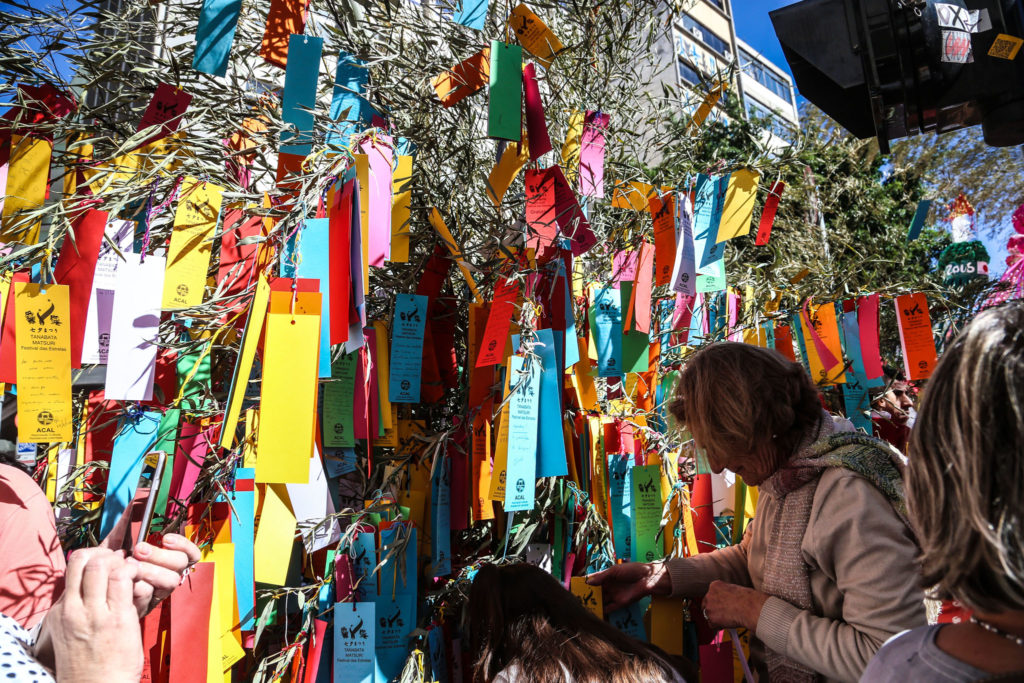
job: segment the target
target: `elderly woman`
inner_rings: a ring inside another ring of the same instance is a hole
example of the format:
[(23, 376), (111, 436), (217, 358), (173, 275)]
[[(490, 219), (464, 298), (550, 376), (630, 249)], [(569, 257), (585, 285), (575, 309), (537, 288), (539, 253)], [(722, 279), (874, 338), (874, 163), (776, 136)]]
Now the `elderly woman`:
[(895, 633), (927, 623), (922, 591), (917, 586), (916, 544), (906, 521), (900, 455), (881, 441), (850, 430), (848, 423), (838, 425), (822, 408), (819, 393), (803, 368), (774, 351), (739, 343), (719, 343), (705, 347), (690, 358), (683, 369), (670, 411), (690, 432), (715, 473), (729, 469), (760, 490), (757, 513), (740, 544), (704, 554), (657, 563), (618, 565), (588, 578), (589, 582), (603, 587), (606, 610), (613, 610), (647, 595), (703, 597), (703, 612), (714, 628), (744, 627), (757, 636), (751, 653), (761, 681), (856, 681), (880, 646)]
[(886, 643), (861, 678), (870, 683), (923, 680), (952, 683), (980, 680), (1024, 681), (1024, 389), (1024, 304), (1014, 303), (982, 312), (948, 348), (929, 382), (919, 417), (911, 438), (908, 492), (910, 512), (922, 546), (922, 582), (943, 599), (954, 598), (974, 612), (969, 622), (916, 628)]

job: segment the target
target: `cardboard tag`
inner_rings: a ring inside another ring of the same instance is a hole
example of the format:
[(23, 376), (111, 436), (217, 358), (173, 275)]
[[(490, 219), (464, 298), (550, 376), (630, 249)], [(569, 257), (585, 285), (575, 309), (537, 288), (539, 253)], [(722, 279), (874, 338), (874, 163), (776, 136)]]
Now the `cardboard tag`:
[(218, 77), (225, 77), (228, 61), (241, 9), (241, 0), (204, 0), (198, 22), (195, 41), (196, 45), (192, 65), (192, 69)]
[(926, 379), (932, 374), (937, 358), (927, 299), (924, 293), (915, 293), (896, 297), (895, 304), (897, 312), (901, 346), (903, 351), (905, 376), (911, 381)]
[[(256, 482), (261, 483), (308, 483), (308, 456), (312, 453), (316, 407), (316, 398), (319, 320), (319, 315), (277, 313), (271, 312), (267, 317), (258, 443), (259, 455), (256, 467)], [(311, 299), (320, 299), (318, 294), (305, 294)]]
[(539, 18), (524, 4), (518, 4), (511, 12), (507, 22), (524, 48), (534, 56), (546, 68), (550, 68), (555, 56), (565, 48), (560, 41), (544, 22)]
[(622, 311), (619, 291), (612, 289), (593, 289), (593, 304), (590, 310), (591, 331), (594, 337), (598, 358), (599, 377), (619, 377), (622, 373)]
[(28, 443), (66, 442), (72, 440), (71, 365), (71, 343), (69, 325), (69, 288), (65, 285), (43, 285), (19, 282), (13, 285), (17, 332), (18, 394), (18, 441)]
[(513, 44), (507, 44), (492, 39), (490, 51), (490, 66), (487, 137), (516, 141), (521, 140), (522, 62), (522, 46)]
[(82, 362), (107, 364), (109, 347), (117, 267), (124, 260), (123, 255), (131, 254), (135, 227), (135, 223), (131, 221), (110, 220), (104, 230), (104, 239), (101, 243), (94, 273), (91, 293), (86, 318), (82, 349)]
[(725, 195), (721, 218), (718, 228), (716, 242), (720, 243), (736, 237), (745, 235), (749, 233), (760, 176), (758, 172), (747, 169), (741, 169), (730, 174)]
[(431, 84), (442, 104), (446, 108), (450, 107), (472, 94), (483, 88), (490, 78), (490, 48), (484, 48), (479, 52), (431, 80)]
[(116, 362), (108, 363), (104, 392), (108, 400), (147, 401), (152, 399), (156, 367), (157, 341), (160, 318), (160, 297), (164, 287), (165, 259), (159, 256), (148, 256), (140, 263), (134, 256), (119, 265), (111, 319), (109, 355)]
[(156, 127), (155, 131), (140, 144), (136, 149), (171, 135), (178, 130), (185, 112), (192, 99), (191, 94), (166, 83), (160, 83), (146, 109), (136, 131), (140, 132), (152, 127)]
[(396, 294), (395, 311), (392, 323), (392, 335), (390, 366), (389, 391), (391, 401), (395, 403), (417, 403), (420, 399), (420, 389), (424, 332), (427, 313), (428, 299), (424, 296), (408, 294)]
[(167, 269), (164, 280), (162, 307), (170, 309), (191, 307), (202, 304), (211, 255), (213, 235), (218, 221), (224, 188), (188, 176), (183, 182), (175, 216), (167, 257)]
[(508, 455), (504, 507), (506, 511), (533, 510), (536, 479), (536, 464), (541, 375), (541, 369), (537, 363), (530, 362), (528, 366), (523, 356), (512, 356), (508, 369), (514, 389), (509, 403), (508, 424)]

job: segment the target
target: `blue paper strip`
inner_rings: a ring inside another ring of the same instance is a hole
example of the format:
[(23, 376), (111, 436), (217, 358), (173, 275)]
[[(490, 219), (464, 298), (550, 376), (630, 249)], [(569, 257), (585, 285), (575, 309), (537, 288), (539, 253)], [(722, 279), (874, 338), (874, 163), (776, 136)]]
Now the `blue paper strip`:
[(330, 116), (333, 122), (327, 134), (327, 145), (339, 148), (348, 148), (350, 136), (358, 132), (357, 122), (367, 127), (371, 121), (374, 110), (364, 97), (367, 90), (369, 70), (365, 62), (341, 51), (338, 56), (336, 75), (330, 112)]
[(333, 610), (334, 628), (334, 651), (333, 682), (338, 683), (373, 683), (375, 677), (374, 656), (376, 648), (376, 616), (377, 606), (375, 602), (338, 602)]
[(575, 318), (573, 306), (573, 299), (569, 279), (566, 274), (564, 261), (559, 261), (559, 277), (563, 284), (566, 309), (565, 315), (566, 325), (566, 334), (564, 367), (566, 371), (579, 362), (579, 349), (575, 324)]
[[(231, 517), (231, 536), (235, 549), (234, 556), (235, 582), (241, 630), (250, 631), (255, 629), (255, 620), (253, 547), (255, 528), (255, 493), (254, 484), (242, 487), (250, 490), (236, 490), (231, 493), (231, 503), (235, 510)], [(254, 480), (255, 468), (238, 468), (235, 472), (236, 482)]]
[(330, 325), (330, 277), (329, 218), (306, 220), (299, 232), (300, 236), (298, 247), (299, 256), (296, 271), (296, 277), (302, 279), (315, 279), (319, 281), (319, 290), (321, 294), (321, 317), (319, 353), (319, 378), (331, 378)]
[(134, 496), (144, 465), (145, 457), (156, 442), (161, 415), (160, 411), (147, 411), (134, 418), (124, 418), (114, 441), (111, 457), (107, 487), (101, 516), (100, 537), (105, 538), (116, 524)]
[(423, 337), (429, 297), (419, 295), (405, 294), (396, 295), (395, 310), (392, 325), (392, 339), (390, 361), (389, 391), (391, 403), (415, 403), (420, 401)]
[(846, 373), (847, 383), (842, 387), (846, 415), (858, 429), (863, 429), (867, 434), (872, 434), (872, 422), (866, 414), (870, 407), (867, 378), (860, 343), (858, 322), (855, 312), (844, 313), (841, 304), (836, 303), (837, 313), (840, 318), (846, 356), (852, 361), (850, 371)]
[(629, 560), (632, 550), (632, 539), (631, 506), (632, 484), (631, 472), (633, 465), (633, 459), (630, 455), (608, 454), (609, 491), (615, 552), (618, 559)]
[(541, 369), (539, 363), (529, 362), (527, 367), (526, 359), (520, 356), (511, 356), (509, 370), (512, 374), (510, 384), (514, 389), (509, 400), (509, 421), (506, 478), (504, 505), (506, 511), (533, 510), (535, 500), (537, 443), (538, 433), (540, 379)]
[(729, 176), (709, 176), (700, 175), (697, 180), (694, 207), (693, 232), (695, 254), (699, 256), (697, 260), (697, 292), (723, 291), (726, 287), (724, 264), (724, 255), (725, 243), (717, 243), (717, 234), (722, 215), (725, 194)]
[(483, 30), (487, 16), (488, 10), (488, 0), (462, 0), (459, 9), (453, 14), (453, 22), (478, 30)]
[(596, 289), (594, 293), (594, 302), (590, 313), (591, 328), (598, 354), (598, 369), (600, 377), (620, 377), (622, 373), (622, 321), (620, 295), (618, 289)]
[(447, 661), (443, 631), (440, 627), (436, 627), (428, 631), (428, 646), (430, 658), (432, 681), (449, 681)]
[(320, 61), (324, 39), (302, 35), (292, 34), (289, 38), (286, 73), (282, 99), (282, 120), (297, 130), (282, 132), (280, 152), (304, 156), (312, 151), (314, 121), (313, 110), (316, 105), (316, 95)]
[(540, 392), (538, 452), (536, 474), (537, 478), (547, 477), (568, 476), (568, 470), (563, 429), (561, 401), (561, 388), (564, 372), (557, 362), (556, 335), (549, 329), (537, 330), (538, 344), (535, 348), (541, 360), (542, 366)]
[(931, 200), (921, 200), (917, 207), (908, 232), (907, 242), (912, 241), (919, 237), (932, 202)]
[(807, 352), (806, 341), (803, 335), (801, 321), (801, 315), (799, 313), (791, 315), (790, 328), (793, 339), (796, 341), (800, 356), (799, 360), (809, 374), (810, 372), (809, 362)]
[(196, 46), (192, 66), (195, 70), (222, 78), (226, 73), (230, 51), (233, 41), (241, 9), (241, 0), (205, 0), (200, 12), (195, 40)]
[(381, 531), (381, 559), (385, 558), (399, 531), (408, 529), (409, 538), (405, 554), (405, 580), (396, 569), (398, 564), (394, 557), (387, 561), (381, 570), (381, 590), (377, 597), (376, 628), (376, 672), (375, 679), (377, 683), (388, 683), (400, 673), (411, 647), (408, 636), (416, 627), (416, 529), (399, 524)]
[(450, 491), (450, 459), (444, 457), (437, 465), (431, 479), (431, 558), (434, 576), (445, 576), (451, 574), (452, 569), (451, 562)]
[(359, 584), (353, 592), (354, 599), (358, 601), (373, 600), (377, 592), (377, 577), (370, 575), (377, 563), (375, 534), (371, 532), (362, 532), (356, 534), (349, 549), (349, 554), (351, 565), (353, 582), (359, 579)]
[(642, 641), (647, 641), (643, 618), (651, 599), (646, 597), (640, 600), (609, 614), (607, 619), (614, 627), (627, 635)]

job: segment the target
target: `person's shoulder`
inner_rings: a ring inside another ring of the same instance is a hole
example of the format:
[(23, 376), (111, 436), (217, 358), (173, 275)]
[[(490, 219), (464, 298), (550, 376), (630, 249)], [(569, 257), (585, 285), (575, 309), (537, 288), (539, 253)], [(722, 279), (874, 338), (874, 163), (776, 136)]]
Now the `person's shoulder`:
[(19, 468), (4, 464), (0, 464), (0, 504), (17, 504), (24, 507), (31, 501), (43, 495), (42, 490), (31, 477)]

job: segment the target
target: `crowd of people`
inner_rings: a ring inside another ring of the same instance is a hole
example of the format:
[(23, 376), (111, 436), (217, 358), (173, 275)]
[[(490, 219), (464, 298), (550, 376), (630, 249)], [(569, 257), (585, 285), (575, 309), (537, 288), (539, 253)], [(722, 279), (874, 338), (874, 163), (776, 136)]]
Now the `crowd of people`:
[[(689, 357), (669, 409), (716, 471), (730, 470), (761, 491), (756, 514), (739, 544), (685, 558), (615, 565), (586, 579), (602, 588), (607, 612), (649, 596), (692, 597), (713, 629), (743, 628), (750, 632), (750, 660), (760, 681), (936, 681), (1024, 681), (1024, 303), (1009, 303), (980, 313), (946, 349), (916, 408), (911, 386), (893, 372), (872, 413), (879, 439), (854, 430), (848, 420), (826, 413), (819, 391), (803, 368), (771, 350), (729, 341), (707, 345)], [(48, 501), (30, 477), (13, 467), (0, 464), (0, 680), (139, 681), (144, 663), (138, 619), (171, 593), (201, 552), (182, 535), (165, 534), (159, 546), (139, 542), (128, 556), (119, 550), (123, 524), (98, 548), (75, 551), (65, 565)], [(530, 565), (483, 566), (474, 579), (467, 613), (475, 682), (696, 681), (693, 664), (622, 633), (584, 609), (551, 575)], [(945, 624), (928, 623), (928, 601), (961, 605), (964, 617)]]

